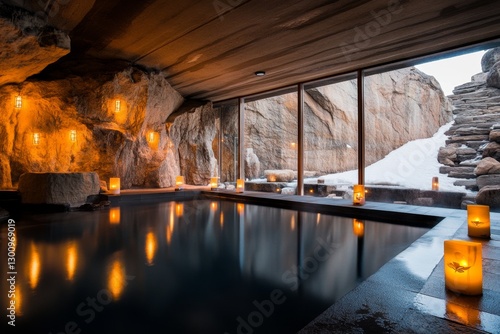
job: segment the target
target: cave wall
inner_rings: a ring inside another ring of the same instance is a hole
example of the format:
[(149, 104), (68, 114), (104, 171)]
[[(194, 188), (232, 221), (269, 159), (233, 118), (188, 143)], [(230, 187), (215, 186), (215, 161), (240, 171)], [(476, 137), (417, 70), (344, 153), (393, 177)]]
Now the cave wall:
[[(189, 105), (182, 107), (186, 101), (170, 85), (162, 73), (145, 71), (134, 67), (129, 67), (112, 75), (108, 73), (93, 73), (87, 76), (72, 76), (59, 80), (29, 80), (19, 84), (0, 87), (0, 143), (3, 149), (0, 153), (0, 188), (14, 188), (23, 172), (61, 172), (96, 171), (104, 181), (113, 176), (120, 176), (122, 188), (141, 187), (172, 187), (176, 175), (185, 173), (187, 182), (194, 184), (206, 184), (214, 172), (216, 164), (211, 145), (216, 133), (214, 113), (209, 103), (200, 103), (196, 106)], [(183, 110), (170, 124), (167, 119), (175, 110)], [(22, 108), (15, 108), (15, 98), (19, 93), (22, 98)], [(121, 100), (121, 111), (115, 112), (115, 100)], [(76, 131), (76, 142), (71, 141), (71, 130)], [(34, 133), (39, 134), (39, 144), (34, 143)]]

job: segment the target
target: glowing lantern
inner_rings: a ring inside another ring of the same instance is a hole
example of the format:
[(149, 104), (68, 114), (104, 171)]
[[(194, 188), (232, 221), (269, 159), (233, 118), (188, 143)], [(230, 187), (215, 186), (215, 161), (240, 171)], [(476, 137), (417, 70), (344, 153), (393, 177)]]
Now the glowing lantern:
[(218, 177), (212, 177), (210, 180), (210, 184), (211, 190), (215, 190), (218, 189)]
[(439, 190), (439, 178), (437, 177), (433, 177), (432, 180), (432, 190), (436, 191)]
[(154, 131), (150, 131), (148, 134), (147, 139), (149, 143), (154, 143), (155, 141), (155, 133)]
[(109, 220), (110, 224), (119, 224), (121, 220), (120, 213), (121, 215), (120, 208), (118, 207), (113, 207), (115, 208), (110, 208), (109, 215)]
[(488, 239), (490, 238), (490, 219), (489, 206), (485, 205), (467, 205), (468, 234), (471, 237), (485, 238)]
[(110, 178), (110, 187), (109, 187), (112, 194), (120, 194), (120, 178)]
[(360, 220), (356, 219), (353, 219), (353, 234), (359, 237), (363, 237), (364, 235), (364, 222)]
[(40, 141), (40, 133), (33, 133), (33, 145), (39, 145)]
[(244, 180), (242, 179), (237, 179), (236, 184), (236, 192), (239, 193), (243, 193), (244, 191), (244, 185), (245, 187)]
[(444, 264), (445, 284), (446, 288), (452, 291), (467, 295), (478, 295), (482, 294), (482, 247), (480, 243), (457, 240), (446, 240), (444, 243)]
[(364, 185), (354, 185), (353, 188), (353, 204), (356, 205), (364, 205), (365, 203), (365, 189)]
[(121, 108), (121, 102), (120, 100), (116, 100), (115, 103), (115, 112), (120, 112)]
[(76, 130), (70, 130), (70, 141), (74, 143), (77, 141), (77, 134)]
[(175, 181), (175, 190), (181, 190), (183, 189), (184, 181), (185, 183), (184, 178), (183, 176), (176, 176)]
[(21, 109), (22, 107), (22, 98), (19, 94), (15, 99), (15, 108), (17, 109)]

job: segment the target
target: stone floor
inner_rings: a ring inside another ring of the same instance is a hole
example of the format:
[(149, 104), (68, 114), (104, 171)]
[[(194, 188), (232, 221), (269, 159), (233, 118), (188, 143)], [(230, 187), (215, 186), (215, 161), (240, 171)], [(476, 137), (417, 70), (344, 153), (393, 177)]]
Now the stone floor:
[(201, 192), (206, 196), (221, 198), (236, 199), (243, 202), (284, 207), (310, 211), (332, 213), (338, 215), (354, 215), (359, 218), (380, 220), (406, 224), (417, 224), (422, 221), (436, 221), (437, 225), (356, 288), (343, 297), (299, 332), (300, 334), (323, 333), (500, 333), (500, 213), (491, 213), (492, 226), (490, 240), (473, 239), (482, 243), (483, 261), (483, 295), (474, 297), (461, 295), (446, 290), (444, 286), (443, 242), (450, 239), (473, 240), (467, 236), (466, 211), (461, 210), (370, 202), (363, 206), (353, 206), (349, 201), (307, 196), (283, 195), (271, 193), (249, 192), (238, 194), (227, 191), (211, 191), (206, 187), (191, 187), (178, 193), (171, 190), (135, 190), (123, 191), (121, 196), (117, 196), (111, 201), (147, 200), (151, 196), (187, 198)]

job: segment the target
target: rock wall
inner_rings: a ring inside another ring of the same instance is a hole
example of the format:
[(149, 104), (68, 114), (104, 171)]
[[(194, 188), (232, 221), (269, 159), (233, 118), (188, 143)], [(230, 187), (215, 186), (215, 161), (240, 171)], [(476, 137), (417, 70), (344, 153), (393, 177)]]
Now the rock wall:
[[(4, 148), (0, 154), (0, 188), (14, 188), (23, 172), (71, 172), (96, 171), (101, 179), (106, 180), (113, 176), (120, 176), (122, 188), (139, 187), (172, 187), (176, 174), (185, 173), (188, 182), (194, 184), (206, 184), (214, 171), (216, 164), (211, 147), (216, 132), (215, 117), (210, 104), (189, 104), (183, 107), (184, 100), (170, 85), (162, 73), (152, 73), (133, 67), (115, 73), (101, 72), (80, 76), (69, 75), (66, 79), (46, 80), (31, 79), (19, 85), (7, 85), (0, 88), (0, 144)], [(21, 109), (15, 108), (14, 98), (19, 94), (23, 97)], [(168, 124), (167, 119), (175, 110), (180, 110), (177, 117)], [(121, 100), (121, 111), (115, 112), (115, 100)], [(76, 142), (71, 141), (70, 131), (76, 131)], [(34, 140), (35, 133), (39, 135), (39, 143), (35, 145)]]
[[(366, 165), (374, 163), (395, 149), (412, 140), (430, 137), (443, 125), (452, 119), (451, 104), (445, 96), (436, 80), (412, 67), (365, 77)], [(324, 174), (348, 170), (357, 168), (357, 89), (355, 79), (330, 85), (307, 90), (305, 96), (304, 132), (305, 136), (305, 170), (316, 171)], [(253, 149), (260, 163), (261, 169), (260, 176), (267, 169), (296, 169), (297, 157), (296, 146), (297, 110), (295, 93), (279, 96), (247, 103), (245, 113), (245, 147)]]
[(447, 132), (448, 138), (445, 147), (440, 148), (438, 161), (444, 165), (440, 168), (440, 172), (449, 176), (457, 178), (455, 185), (463, 186), (472, 191), (479, 191), (476, 198), (477, 203), (489, 205), (496, 210), (500, 209), (500, 80), (500, 48), (495, 48), (486, 52), (481, 61), (483, 72), (475, 75), (471, 78), (471, 82), (455, 87), (450, 98), (454, 106), (455, 122)]

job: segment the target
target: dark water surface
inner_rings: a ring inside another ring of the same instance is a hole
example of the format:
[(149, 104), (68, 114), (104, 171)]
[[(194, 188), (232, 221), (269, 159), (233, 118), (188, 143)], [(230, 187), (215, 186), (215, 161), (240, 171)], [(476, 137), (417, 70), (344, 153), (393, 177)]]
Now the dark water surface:
[[(367, 221), (359, 223), (349, 218), (222, 201), (197, 200), (184, 202), (172, 202), (123, 206), (95, 212), (75, 212), (27, 216), (16, 221), (17, 243), (15, 253), (16, 264), (15, 297), (9, 298), (7, 223), (1, 226), (1, 282), (2, 328), (20, 333), (294, 333), (425, 233), (429, 229)], [(10, 300), (16, 301), (15, 328), (7, 325)]]

